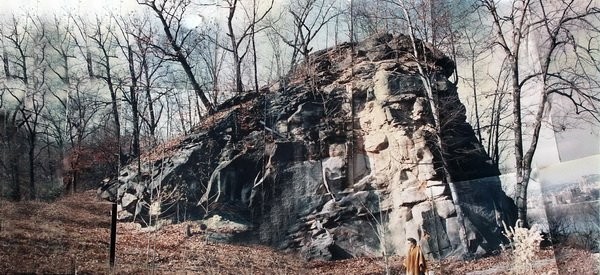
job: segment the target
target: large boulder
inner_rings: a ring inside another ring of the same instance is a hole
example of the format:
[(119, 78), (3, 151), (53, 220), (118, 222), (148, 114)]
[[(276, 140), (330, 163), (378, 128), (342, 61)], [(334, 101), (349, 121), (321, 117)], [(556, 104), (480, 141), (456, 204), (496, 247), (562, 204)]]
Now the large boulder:
[[(126, 219), (143, 219), (152, 214), (145, 210), (157, 200), (162, 204), (160, 216), (176, 220), (219, 218), (219, 224), (242, 224), (226, 241), (260, 243), (298, 252), (310, 259), (338, 259), (350, 257), (381, 255), (381, 250), (404, 254), (406, 238), (412, 237), (420, 241), (426, 251), (435, 257), (443, 257), (463, 251), (494, 251), (503, 240), (499, 227), (503, 221), (512, 222), (515, 212), (514, 204), (500, 188), (497, 167), (492, 165), (465, 119), (465, 110), (458, 98), (456, 87), (447, 80), (455, 68), (451, 60), (436, 50), (426, 47), (419, 49), (429, 62), (412, 59), (410, 39), (405, 36), (384, 35), (354, 44), (346, 44), (314, 53), (291, 73), (284, 84), (272, 89), (235, 97), (221, 105), (217, 113), (205, 119), (193, 135), (171, 142), (171, 147), (159, 147), (145, 156), (139, 171), (136, 164), (123, 168), (119, 177), (104, 182), (99, 191), (102, 197), (118, 202)], [(417, 69), (419, 63), (433, 73), (435, 98), (441, 120), (441, 128), (434, 126), (429, 100)], [(478, 184), (460, 184), (476, 178), (486, 178)], [(450, 178), (456, 192), (450, 192)], [(441, 137), (442, 148), (438, 147), (437, 137)], [(467, 232), (465, 238), (458, 236), (461, 231)], [(463, 222), (456, 216), (464, 212)], [(442, 166), (442, 157), (446, 159), (447, 167)]]

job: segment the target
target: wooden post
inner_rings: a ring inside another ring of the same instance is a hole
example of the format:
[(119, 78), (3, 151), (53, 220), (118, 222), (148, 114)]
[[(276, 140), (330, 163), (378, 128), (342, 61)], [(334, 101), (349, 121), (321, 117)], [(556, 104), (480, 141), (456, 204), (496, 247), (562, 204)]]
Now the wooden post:
[(117, 212), (117, 205), (118, 204), (114, 203), (112, 204), (111, 223), (110, 247), (109, 257), (109, 261), (111, 272), (114, 267), (115, 261), (116, 234)]

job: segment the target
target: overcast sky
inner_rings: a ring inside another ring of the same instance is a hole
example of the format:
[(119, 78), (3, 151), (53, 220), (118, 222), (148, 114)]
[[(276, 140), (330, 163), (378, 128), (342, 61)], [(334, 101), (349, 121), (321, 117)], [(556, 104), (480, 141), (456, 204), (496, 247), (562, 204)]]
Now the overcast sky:
[(27, 8), (39, 14), (48, 13), (52, 13), (56, 11), (63, 11), (70, 10), (75, 13), (82, 14), (105, 10), (109, 8), (114, 11), (125, 12), (132, 10), (138, 5), (135, 0), (49, 0), (0, 0), (0, 4), (1, 10), (5, 12), (10, 11), (19, 10), (22, 8)]
[[(580, 127), (567, 129), (556, 134), (552, 130), (547, 128), (543, 131), (535, 158), (535, 166), (542, 167), (555, 164), (561, 161), (567, 161), (584, 157), (600, 154), (600, 127), (587, 124), (581, 124)], [(24, 8), (31, 12), (39, 14), (51, 14), (56, 12), (67, 11), (78, 14), (84, 14), (109, 11), (119, 13), (126, 13), (135, 10), (140, 10), (140, 7), (136, 0), (54, 0), (50, 1), (46, 0), (0, 0), (0, 13), (9, 13), (13, 11), (21, 12)], [(198, 8), (202, 13), (214, 16), (225, 9), (214, 6), (208, 7), (204, 6)], [(470, 87), (459, 87), (459, 92), (464, 94), (463, 99), (464, 104), (468, 103), (465, 96), (470, 96)], [(201, 22), (198, 16), (191, 15), (187, 21), (191, 24), (197, 24)], [(203, 0), (204, 4), (211, 2), (220, 3), (220, 0)], [(481, 64), (481, 66), (493, 66), (494, 60), (491, 60), (487, 65)], [(317, 51), (320, 43), (315, 44), (315, 49)], [(560, 117), (553, 117), (553, 120), (561, 120)], [(283, 1), (275, 1), (280, 4)]]

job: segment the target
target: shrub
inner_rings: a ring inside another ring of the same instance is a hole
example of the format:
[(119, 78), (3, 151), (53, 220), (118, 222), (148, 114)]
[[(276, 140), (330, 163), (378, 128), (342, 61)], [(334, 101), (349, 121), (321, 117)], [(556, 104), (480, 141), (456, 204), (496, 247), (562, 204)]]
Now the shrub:
[(529, 229), (521, 226), (521, 220), (517, 220), (515, 227), (508, 227), (503, 223), (505, 231), (503, 233), (509, 240), (512, 249), (510, 253), (513, 263), (510, 272), (512, 274), (532, 274), (534, 270), (532, 260), (536, 257), (535, 253), (539, 250), (539, 244), (543, 238), (540, 230), (535, 226)]

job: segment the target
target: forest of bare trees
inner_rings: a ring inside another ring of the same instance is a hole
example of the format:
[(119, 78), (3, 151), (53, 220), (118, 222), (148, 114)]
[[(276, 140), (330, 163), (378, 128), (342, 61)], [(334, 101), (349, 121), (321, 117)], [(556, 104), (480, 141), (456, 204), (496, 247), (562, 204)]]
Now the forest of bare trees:
[[(469, 121), (493, 162), (517, 173), (516, 201), (521, 219), (526, 217), (527, 189), (541, 129), (548, 123), (553, 100), (563, 99), (561, 107), (595, 125), (599, 122), (600, 81), (600, 10), (596, 0), (516, 0), (508, 1), (474, 0), (371, 1), (313, 0), (286, 1), (260, 0), (219, 0), (211, 2), (188, 0), (136, 0), (129, 11), (102, 10), (83, 14), (68, 10), (42, 12), (26, 7), (4, 11), (0, 21), (2, 72), (0, 76), (0, 196), (14, 200), (55, 198), (61, 194), (92, 188), (104, 178), (116, 175), (120, 165), (137, 160), (146, 151), (166, 140), (192, 132), (202, 118), (217, 111), (220, 103), (232, 96), (257, 90), (283, 77), (316, 50), (382, 33), (406, 34), (412, 37), (415, 59), (419, 58), (418, 46), (430, 45), (441, 50), (459, 66), (449, 81), (461, 87), (462, 96), (467, 99)], [(430, 85), (436, 76), (421, 68), (419, 77)], [(432, 91), (428, 91), (432, 111), (438, 106)]]

